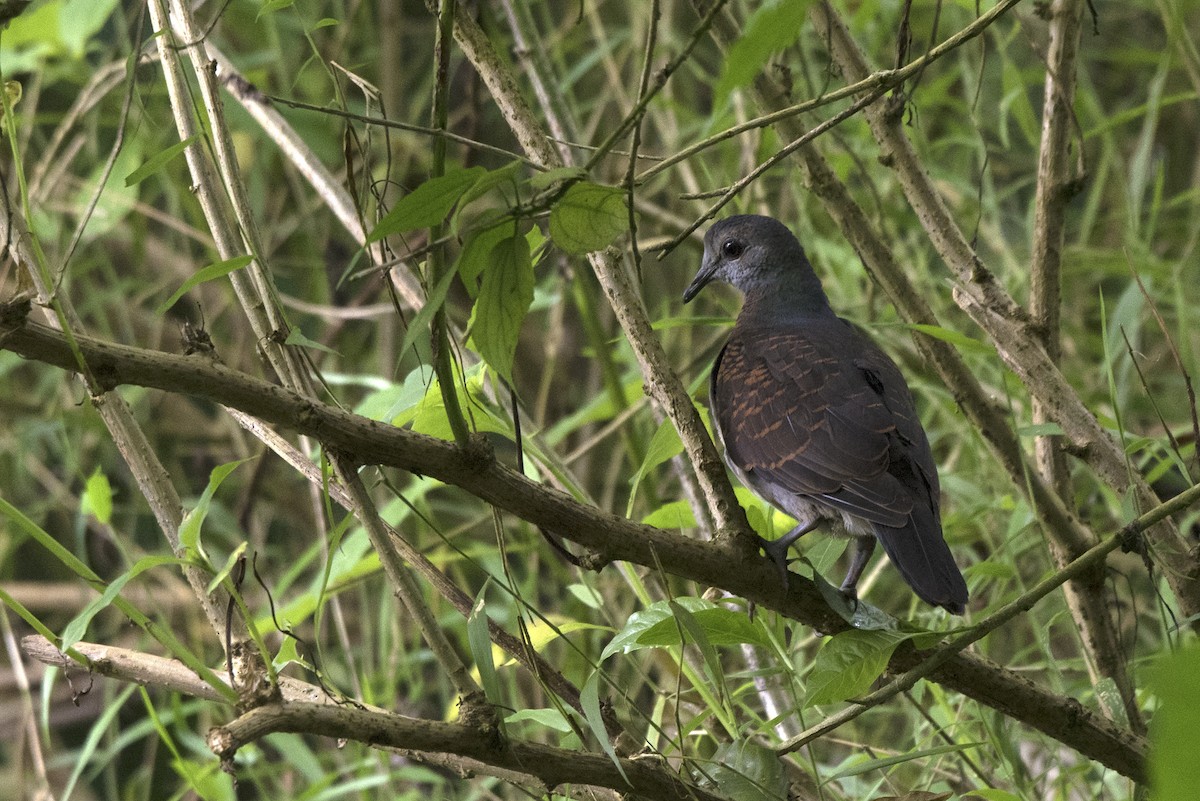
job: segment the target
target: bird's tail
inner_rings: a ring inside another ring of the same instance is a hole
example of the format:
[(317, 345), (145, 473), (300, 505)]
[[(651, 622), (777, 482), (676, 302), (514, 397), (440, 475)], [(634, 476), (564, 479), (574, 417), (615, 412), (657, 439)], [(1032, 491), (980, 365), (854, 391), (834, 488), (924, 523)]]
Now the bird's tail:
[(940, 606), (954, 614), (963, 615), (968, 598), (967, 586), (948, 546), (943, 539), (940, 525), (935, 515), (920, 508), (918, 504), (905, 527), (897, 528), (874, 524), (875, 532), (889, 558), (919, 598), (930, 604)]

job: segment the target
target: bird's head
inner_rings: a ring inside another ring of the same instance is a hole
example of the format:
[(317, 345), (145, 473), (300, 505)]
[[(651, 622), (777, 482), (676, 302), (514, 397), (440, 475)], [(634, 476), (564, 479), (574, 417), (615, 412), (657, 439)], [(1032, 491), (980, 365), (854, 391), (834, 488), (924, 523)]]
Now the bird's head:
[(806, 301), (824, 307), (828, 302), (798, 240), (784, 224), (770, 217), (754, 215), (737, 215), (717, 222), (706, 232), (702, 266), (683, 294), (684, 303), (689, 302), (712, 280), (721, 280), (742, 291), (749, 298), (783, 295), (791, 302)]

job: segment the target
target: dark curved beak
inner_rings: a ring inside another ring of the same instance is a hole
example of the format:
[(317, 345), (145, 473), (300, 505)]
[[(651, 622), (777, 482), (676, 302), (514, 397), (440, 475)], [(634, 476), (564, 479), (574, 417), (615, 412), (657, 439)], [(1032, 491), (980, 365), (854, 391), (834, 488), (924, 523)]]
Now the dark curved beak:
[(719, 264), (717, 260), (708, 258), (706, 255), (701, 267), (694, 279), (685, 290), (683, 294), (683, 300), (685, 304), (689, 302), (709, 283), (713, 280), (715, 274)]

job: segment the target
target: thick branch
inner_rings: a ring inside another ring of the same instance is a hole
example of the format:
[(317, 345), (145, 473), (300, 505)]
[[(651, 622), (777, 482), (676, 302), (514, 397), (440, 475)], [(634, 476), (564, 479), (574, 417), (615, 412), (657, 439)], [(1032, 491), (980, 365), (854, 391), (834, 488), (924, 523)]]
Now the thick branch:
[[(488, 766), (505, 769), (533, 777), (550, 787), (565, 783), (592, 784), (629, 792), (614, 764), (604, 756), (508, 740), (501, 745), (480, 735), (479, 727), (411, 718), (377, 707), (342, 702), (316, 685), (281, 675), (280, 692), (283, 703), (263, 706), (208, 734), (215, 753), (228, 758), (239, 747), (272, 732), (287, 731), (342, 738), (374, 745), (471, 757)], [(92, 670), (99, 675), (161, 688), (210, 701), (226, 700), (179, 661), (145, 653), (82, 641), (73, 646), (90, 660)], [(622, 760), (622, 765), (635, 789), (650, 798), (711, 799), (719, 801), (722, 797), (707, 793), (680, 780), (655, 760)], [(27, 655), (43, 663), (74, 671), (79, 666), (43, 637), (33, 635), (23, 638), (21, 645)]]
[[(176, 356), (81, 338), (78, 344), (98, 380), (110, 387), (128, 383), (203, 397), (282, 426), (294, 428), (363, 463), (388, 465), (456, 485), (485, 501), (607, 556), (655, 568), (707, 585), (719, 587), (827, 633), (845, 630), (849, 625), (825, 604), (814, 584), (795, 575), (782, 587), (773, 564), (720, 542), (706, 543), (648, 526), (581, 504), (562, 492), (541, 485), (496, 462), (486, 450), (463, 451), (453, 444), (375, 421), (315, 401), (199, 357)], [(934, 671), (930, 678), (1051, 735), (1090, 758), (1131, 776), (1143, 775), (1144, 742), (1096, 714), (1034, 686), (1022, 678), (962, 652)], [(66, 369), (74, 369), (73, 357), (61, 335), (45, 327), (22, 321), (0, 306), (0, 347)], [(1072, 715), (1065, 720), (1060, 709), (1071, 703)]]
[(673, 775), (656, 760), (620, 759), (620, 769), (604, 754), (588, 753), (529, 742), (484, 736), (476, 726), (412, 718), (395, 713), (382, 713), (349, 706), (336, 706), (298, 702), (260, 706), (226, 725), (210, 730), (207, 740), (212, 751), (230, 760), (238, 748), (273, 732), (303, 733), (358, 741), (374, 745), (464, 756), (497, 767), (537, 777), (548, 790), (569, 783), (603, 787), (656, 799), (687, 801), (723, 801), (725, 797), (710, 793)]

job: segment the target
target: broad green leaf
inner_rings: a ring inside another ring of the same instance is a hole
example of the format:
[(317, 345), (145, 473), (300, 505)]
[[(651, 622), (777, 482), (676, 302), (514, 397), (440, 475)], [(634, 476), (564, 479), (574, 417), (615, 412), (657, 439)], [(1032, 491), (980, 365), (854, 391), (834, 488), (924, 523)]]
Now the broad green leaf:
[(1049, 436), (1060, 436), (1064, 434), (1062, 427), (1057, 423), (1050, 422), (1046, 423), (1032, 424), (1025, 426), (1020, 426), (1017, 430), (1018, 435), (1024, 437)]
[(809, 680), (806, 707), (841, 701), (863, 694), (883, 672), (895, 648), (912, 634), (883, 630), (848, 630), (833, 636), (825, 642), (818, 653)]
[(557, 246), (568, 253), (578, 255), (602, 249), (611, 244), (617, 237), (628, 229), (629, 220), (625, 194), (621, 188), (604, 186), (588, 182), (573, 184), (552, 208), (549, 223), (550, 237)]
[(711, 780), (725, 797), (742, 801), (788, 801), (788, 783), (781, 760), (770, 748), (748, 740), (720, 743), (711, 759), (711, 764), (706, 764), (700, 781), (706, 784)]
[(459, 202), (459, 213), (467, 204), (484, 195), (494, 188), (504, 184), (515, 184), (517, 174), (522, 166), (522, 161), (514, 160), (503, 166), (486, 172), (478, 177), (462, 196)]
[(587, 585), (580, 583), (574, 583), (567, 586), (567, 591), (578, 600), (587, 606), (598, 611), (603, 609), (603, 599), (595, 589)]
[[(601, 661), (618, 652), (628, 653), (644, 648), (637, 642), (642, 634), (662, 621), (673, 619), (673, 615), (667, 601), (659, 601), (630, 616), (625, 625), (605, 648), (601, 655)], [(712, 608), (712, 604), (699, 598), (691, 597), (681, 597), (674, 600), (678, 603), (693, 610)]]
[[(393, 425), (402, 426), (411, 422), (413, 431), (446, 440), (453, 440), (453, 433), (449, 424), (439, 383), (434, 378), (415, 405), (399, 411), (393, 419)], [(455, 381), (455, 389), (460, 405), (470, 409), (475, 430), (481, 432), (492, 432), (511, 435), (511, 426), (507, 420), (502, 420), (491, 413), (482, 400), (482, 380), (484, 365), (480, 363), (467, 372), (467, 388)]]
[(689, 503), (683, 500), (669, 501), (641, 519), (642, 523), (664, 529), (677, 529), (694, 528), (696, 524), (694, 513)]
[[(708, 642), (715, 646), (724, 646), (749, 643), (769, 648), (769, 639), (759, 622), (751, 620), (745, 612), (716, 605), (688, 612)], [(679, 631), (673, 620), (662, 620), (646, 630), (637, 638), (636, 643), (638, 647), (661, 647), (680, 644)]]
[(177, 143), (154, 155), (125, 177), (125, 187), (134, 186), (150, 176), (157, 173), (167, 164), (186, 149), (197, 138), (194, 136)]
[(1154, 788), (1154, 801), (1192, 801), (1200, 784), (1200, 760), (1196, 759), (1195, 737), (1200, 728), (1200, 683), (1196, 680), (1200, 673), (1200, 645), (1193, 641), (1174, 652), (1160, 657), (1151, 668), (1148, 685), (1160, 701), (1151, 723), (1149, 758), (1150, 786)]
[(724, 60), (724, 69), (714, 91), (717, 107), (722, 106), (731, 91), (747, 84), (757, 75), (764, 72), (769, 59), (775, 52), (794, 43), (803, 29), (810, 0), (770, 0), (759, 5), (747, 22), (742, 35), (731, 46)]
[(497, 224), (476, 231), (470, 234), (466, 240), (456, 262), (455, 267), (472, 299), (477, 298), (479, 291), (479, 280), (491, 262), (493, 249), (498, 243), (519, 233), (512, 220), (505, 220)]
[(991, 788), (974, 789), (963, 796), (964, 799), (978, 798), (987, 801), (1024, 801), (1022, 796), (1018, 795), (1002, 790)]
[(659, 426), (652, 438), (647, 448), (647, 452), (640, 466), (631, 479), (631, 490), (626, 512), (627, 516), (631, 515), (641, 481), (649, 471), (683, 451), (682, 442), (673, 424), (669, 420), (665, 420)]
[(505, 379), (511, 381), (512, 366), (521, 326), (534, 296), (534, 277), (528, 242), (520, 235), (506, 238), (493, 247), (491, 263), (484, 273), (479, 296), (474, 306), (469, 327), (471, 340), (484, 361)]
[[(83, 58), (87, 48), (87, 43), (101, 31), (117, 6), (119, 0), (67, 0), (63, 6), (60, 22), (59, 34), (64, 45), (74, 58)], [(5, 65), (6, 71), (11, 73), (11, 66)]]
[[(548, 621), (540, 618), (534, 620), (526, 626), (529, 644), (538, 653), (543, 653), (547, 645), (561, 637), (577, 631), (594, 630), (613, 632), (610, 627), (565, 618), (560, 615), (552, 615)], [(517, 663), (515, 658), (495, 645), (493, 658), (501, 668)]]
[(106, 476), (98, 466), (87, 480), (84, 492), (81, 498), (81, 507), (84, 514), (92, 514), (97, 520), (106, 525), (111, 522), (113, 503), (113, 491)]
[(227, 275), (250, 264), (255, 258), (251, 255), (243, 255), (228, 260), (207, 265), (196, 272), (183, 283), (177, 291), (155, 309), (155, 315), (162, 315), (172, 307), (186, 292), (202, 283)]
[(442, 223), (462, 196), (486, 170), (479, 166), (466, 169), (456, 170), (426, 181), (398, 201), (372, 231), (367, 239), (368, 244), (393, 234), (428, 227)]
[[(668, 603), (673, 614), (677, 638), (682, 635), (694, 645), (700, 649), (709, 681), (721, 699), (721, 703), (727, 704), (728, 698), (724, 672), (719, 655), (708, 635), (708, 626), (700, 622), (696, 616), (702, 613), (710, 613), (716, 610), (700, 610), (695, 614), (669, 598)], [(645, 638), (652, 638), (658, 629), (664, 629), (670, 624), (665, 621), (644, 633), (639, 639), (639, 643)], [(719, 610), (727, 613), (731, 610)]]

